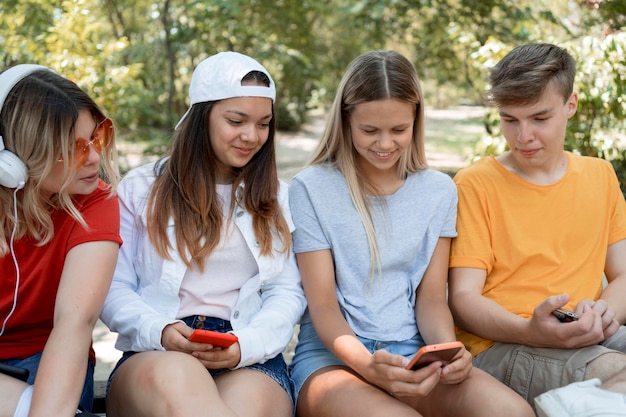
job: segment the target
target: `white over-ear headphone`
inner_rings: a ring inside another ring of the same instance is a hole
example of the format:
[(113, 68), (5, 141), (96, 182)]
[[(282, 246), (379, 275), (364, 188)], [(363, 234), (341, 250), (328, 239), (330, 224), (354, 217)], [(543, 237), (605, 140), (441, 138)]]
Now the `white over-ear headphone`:
[[(19, 189), (24, 186), (28, 178), (28, 173), (26, 165), (21, 161), (17, 155), (5, 149), (4, 142), (0, 134), (0, 186)], [(9, 93), (17, 83), (30, 74), (39, 70), (51, 70), (45, 66), (30, 64), (20, 64), (6, 70), (0, 74), (0, 112)]]

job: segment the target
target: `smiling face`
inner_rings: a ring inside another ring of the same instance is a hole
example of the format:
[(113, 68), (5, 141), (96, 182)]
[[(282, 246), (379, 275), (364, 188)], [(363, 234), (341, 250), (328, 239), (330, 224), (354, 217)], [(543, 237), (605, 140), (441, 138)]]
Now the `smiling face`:
[[(84, 162), (76, 167), (76, 170), (68, 187), (68, 193), (72, 195), (87, 195), (93, 192), (97, 188), (99, 175), (100, 159), (100, 155), (95, 149), (93, 145), (89, 145), (89, 152)], [(96, 123), (90, 112), (86, 110), (81, 110), (75, 125), (75, 136), (69, 139), (72, 147), (74, 146), (75, 138), (90, 138), (96, 127)], [(63, 183), (64, 161), (59, 161), (53, 168), (49, 175), (48, 174), (42, 182), (42, 186), (43, 190), (51, 194), (59, 192)], [(74, 164), (74, 160), (68, 163)]]
[(413, 139), (413, 130), (416, 109), (414, 105), (403, 101), (392, 99), (383, 99), (357, 104), (350, 113), (348, 121), (350, 127), (352, 143), (357, 153), (357, 162), (362, 172), (375, 182), (375, 177), (382, 174), (396, 176), (396, 167), (403, 153), (407, 151)]
[(524, 106), (499, 106), (502, 130), (510, 150), (506, 158), (510, 164), (517, 170), (529, 172), (536, 168), (544, 170), (562, 161), (567, 120), (575, 114), (578, 102), (577, 93), (572, 93), (564, 104), (562, 95), (556, 90), (554, 86), (550, 85), (535, 104)]
[(272, 99), (262, 97), (237, 97), (219, 101), (214, 104), (210, 114), (210, 139), (213, 150), (217, 158), (219, 175), (218, 182), (223, 183), (229, 183), (232, 179), (232, 168), (240, 168), (246, 165), (267, 141), (270, 129), (270, 122), (273, 116), (272, 111)]

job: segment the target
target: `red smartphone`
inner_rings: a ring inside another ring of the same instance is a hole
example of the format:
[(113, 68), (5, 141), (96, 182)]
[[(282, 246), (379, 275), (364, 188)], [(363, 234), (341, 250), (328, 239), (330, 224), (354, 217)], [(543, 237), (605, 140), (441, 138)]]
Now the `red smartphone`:
[(417, 353), (406, 367), (409, 370), (415, 370), (424, 367), (433, 362), (437, 361), (441, 361), (446, 364), (463, 348), (463, 344), (459, 341), (450, 342), (423, 346)]
[(558, 308), (551, 313), (558, 318), (561, 322), (569, 322), (576, 321), (578, 320), (580, 316), (572, 311), (566, 309), (560, 308)]
[(217, 347), (227, 348), (239, 340), (234, 334), (217, 332), (208, 330), (195, 329), (190, 336), (188, 340), (194, 342), (205, 343), (213, 345)]

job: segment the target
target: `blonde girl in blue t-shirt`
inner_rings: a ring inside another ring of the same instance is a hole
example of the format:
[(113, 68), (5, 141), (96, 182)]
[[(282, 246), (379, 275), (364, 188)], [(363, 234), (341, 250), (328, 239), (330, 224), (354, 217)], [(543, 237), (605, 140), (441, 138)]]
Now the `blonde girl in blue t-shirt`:
[(309, 308), (302, 320), (298, 343), (291, 369), (298, 396), (297, 411), (300, 417), (343, 416), (534, 416), (530, 406), (517, 394), (487, 374), (472, 367), (470, 352), (462, 348), (448, 363), (437, 361), (417, 371), (404, 369), (411, 357), (423, 345), (455, 341), (454, 324), (446, 301), (446, 290), (450, 241), (456, 234), (456, 190), (450, 178), (444, 174), (427, 168), (424, 149), (424, 101), (415, 67), (403, 56), (393, 51), (372, 51), (359, 56), (349, 66), (342, 80), (330, 112), (328, 124), (310, 166), (295, 177), (290, 186), (290, 205), (295, 226), (294, 247)]

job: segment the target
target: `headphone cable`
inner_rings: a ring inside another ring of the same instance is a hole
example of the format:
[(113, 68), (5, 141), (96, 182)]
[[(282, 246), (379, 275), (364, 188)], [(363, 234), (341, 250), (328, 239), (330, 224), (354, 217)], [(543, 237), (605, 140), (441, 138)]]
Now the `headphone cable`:
[(10, 249), (12, 257), (16, 270), (16, 279), (15, 290), (13, 300), (13, 305), (10, 311), (6, 317), (0, 330), (0, 336), (4, 335), (6, 324), (8, 320), (14, 312), (16, 308), (17, 302), (18, 292), (20, 280), (20, 271), (19, 267), (14, 250), (14, 239), (17, 229), (18, 222), (17, 205), (17, 193), (18, 189), (16, 188), (14, 192), (14, 212), (15, 220), (13, 229), (10, 240)]

